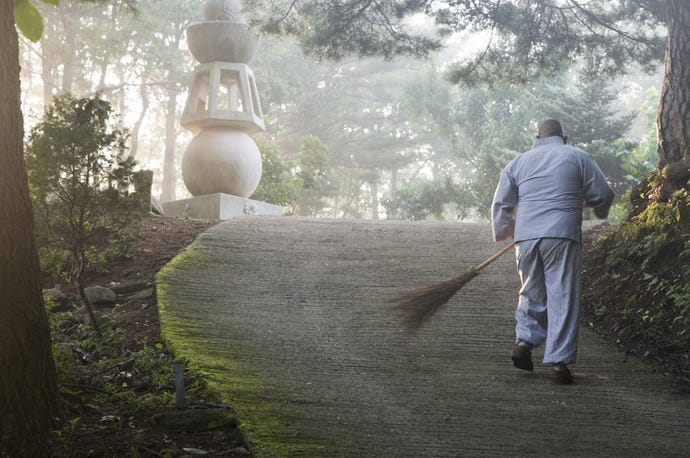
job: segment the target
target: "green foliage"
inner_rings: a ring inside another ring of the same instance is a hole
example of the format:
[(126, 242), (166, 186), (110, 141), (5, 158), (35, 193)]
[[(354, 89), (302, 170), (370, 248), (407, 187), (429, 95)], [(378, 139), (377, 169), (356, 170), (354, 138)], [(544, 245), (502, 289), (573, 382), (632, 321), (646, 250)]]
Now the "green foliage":
[[(44, 30), (44, 20), (41, 13), (34, 4), (33, 0), (15, 0), (13, 13), (16, 25), (24, 36), (34, 43), (42, 38)], [(138, 0), (125, 0), (124, 2), (132, 11), (137, 12), (134, 3)], [(41, 2), (48, 5), (57, 6), (60, 4), (60, 0), (41, 0)], [(85, 3), (103, 3), (108, 0), (81, 0)]]
[(378, 185), (385, 189), (388, 171), (393, 173), (416, 159), (418, 145), (425, 140), (417, 133), (423, 129), (399, 109), (400, 85), (405, 74), (409, 74), (412, 63), (398, 61), (392, 62), (370, 59), (338, 63), (313, 61), (304, 57), (295, 43), (290, 39), (276, 40), (269, 37), (262, 42), (263, 52), (256, 56), (252, 65), (257, 75), (265, 75), (262, 84), (262, 102), (267, 108), (265, 117), (269, 131), (275, 135), (284, 157), (296, 165), (304, 136), (315, 136), (328, 146), (328, 159), (332, 172), (333, 188), (337, 186), (338, 194), (324, 195), (322, 209), (317, 213), (350, 217), (372, 214), (377, 203), (374, 198)]
[(325, 143), (313, 135), (304, 136), (296, 160), (292, 161), (283, 157), (277, 146), (266, 142), (259, 142), (263, 160), (263, 170), (261, 183), (252, 197), (261, 200), (286, 207), (290, 207), (302, 216), (315, 216), (327, 205), (327, 199), (335, 195), (338, 189), (337, 179), (331, 166), (328, 154), (328, 149)]
[[(658, 136), (656, 123), (657, 111), (655, 104), (659, 97), (658, 90), (650, 89), (640, 108), (646, 120), (646, 134), (638, 144), (632, 147), (622, 149), (615, 155), (624, 174), (624, 181), (629, 186), (634, 186), (642, 182), (648, 182), (648, 186), (660, 186), (657, 166), (659, 161), (658, 150)], [(608, 220), (617, 224), (626, 220), (633, 210), (631, 198), (635, 192), (640, 193), (638, 186), (626, 190), (612, 208)], [(646, 200), (647, 196), (639, 194), (634, 200)]]
[(324, 199), (335, 194), (338, 186), (332, 171), (328, 155), (328, 146), (316, 136), (304, 136), (299, 153), (296, 170), (297, 196), (297, 214), (304, 216), (315, 216), (326, 204)]
[[(402, 200), (410, 201), (423, 186), (414, 184), (416, 179), (435, 180), (450, 176), (459, 193), (444, 206), (450, 213), (486, 215), (500, 170), (516, 154), (530, 148), (537, 122), (547, 116), (565, 118), (570, 139), (595, 156), (611, 180), (622, 185), (616, 192), (620, 196), (630, 184), (621, 166), (635, 146), (622, 138), (630, 123), (631, 112), (619, 116), (614, 110), (616, 92), (604, 79), (564, 71), (559, 77), (536, 81), (528, 88), (507, 85), (493, 88), (472, 89), (453, 87), (431, 63), (411, 72), (415, 66), (403, 60), (394, 62), (356, 61), (317, 64), (300, 57), (288, 39), (277, 43), (269, 41), (275, 61), (259, 60), (257, 73), (279, 75), (268, 80), (266, 93), (269, 106), (267, 121), (276, 132), (285, 156), (296, 162), (300, 145), (297, 140), (312, 134), (328, 145), (328, 158), (339, 185), (338, 195), (323, 198), (330, 214), (367, 217), (377, 204), (373, 195), (385, 200), (386, 211), (398, 218), (410, 213), (404, 209), (397, 213), (390, 205), (402, 201), (389, 193), (417, 187)], [(425, 185), (425, 194), (433, 188)]]
[(340, 59), (353, 52), (360, 57), (378, 55), (390, 58), (403, 54), (421, 57), (440, 46), (439, 39), (417, 35), (411, 32), (403, 20), (407, 14), (419, 11), (421, 2), (384, 0), (375, 3), (351, 1), (345, 2), (292, 2), (283, 5), (284, 10), (274, 2), (263, 0), (249, 0), (244, 2), (245, 11), (251, 13), (255, 23), (260, 23), (263, 31), (269, 33), (298, 35), (301, 39), (302, 45), (306, 52), (322, 58), (333, 59)]
[[(605, 79), (565, 73), (557, 77), (538, 81), (528, 88), (505, 86), (457, 91), (444, 91), (440, 81), (430, 86), (424, 82), (433, 80), (426, 76), (407, 84), (402, 106), (416, 116), (415, 123), (427, 131), (436, 133), (444, 146), (434, 145), (435, 155), (428, 155), (433, 176), (449, 175), (457, 185), (457, 195), (453, 197), (446, 193), (447, 203), (452, 203), (462, 215), (473, 213), (486, 218), (500, 170), (517, 154), (530, 148), (537, 123), (543, 118), (554, 118), (563, 120), (571, 144), (592, 154), (615, 187), (618, 196), (623, 195), (632, 184), (628, 176), (632, 171), (638, 176), (642, 173), (637, 162), (628, 158), (636, 151), (637, 145), (622, 137), (629, 127), (634, 114), (614, 115), (615, 94)], [(400, 216), (407, 212), (396, 213), (390, 205), (402, 201), (390, 197), (387, 201), (389, 213)], [(417, 193), (405, 191), (408, 202)], [(399, 193), (413, 185), (402, 183)], [(440, 197), (445, 192), (442, 187), (436, 187)], [(426, 101), (433, 101), (434, 107), (426, 107)], [(425, 192), (431, 192), (431, 187), (425, 186)]]
[[(251, 0), (244, 3), (256, 22), (263, 23), (265, 31), (275, 33), (291, 33), (299, 36), (303, 46), (310, 54), (331, 59), (339, 59), (349, 54), (364, 55), (379, 55), (389, 58), (396, 55), (423, 55), (436, 48), (442, 36), (470, 30), (491, 32), (491, 37), (483, 51), (459, 61), (450, 68), (449, 75), (452, 80), (473, 84), (507, 81), (524, 83), (557, 73), (580, 56), (591, 72), (614, 74), (622, 72), (633, 64), (640, 64), (649, 68), (663, 58), (665, 36), (662, 30), (667, 15), (662, 1), (610, 1), (570, 2), (563, 4), (549, 0), (537, 0), (526, 2), (508, 2), (492, 0), (438, 2), (431, 0), (409, 1), (381, 1), (355, 0), (344, 2), (288, 2), (281, 8), (265, 0)], [(411, 32), (406, 26), (405, 19), (417, 13), (425, 13), (436, 19), (437, 35), (419, 31)]]
[[(403, 107), (417, 111), (416, 125), (425, 126), (425, 130), (437, 136), (428, 138), (435, 152), (424, 156), (429, 159), (434, 184), (426, 183), (419, 186), (411, 182), (400, 185), (397, 197), (393, 196), (386, 201), (387, 210), (398, 217), (411, 213), (409, 208), (398, 212), (390, 205), (429, 202), (434, 208), (428, 214), (434, 213), (438, 217), (448, 217), (438, 212), (452, 209), (461, 215), (476, 214), (486, 217), (500, 171), (508, 162), (520, 152), (528, 149), (532, 135), (530, 126), (535, 124), (535, 97), (528, 92), (512, 87), (491, 88), (486, 90), (468, 89), (461, 91), (453, 90), (436, 75), (434, 84), (426, 84), (435, 79), (427, 75), (406, 85)], [(414, 104), (414, 100), (433, 100), (434, 108), (426, 108), (425, 103)], [(422, 217), (420, 211), (413, 211), (418, 217)], [(436, 197), (429, 196), (433, 191), (438, 193)], [(449, 187), (448, 178), (454, 183)]]
[[(43, 33), (43, 20), (40, 13), (30, 0), (15, 0), (14, 9), (14, 17), (16, 25), (25, 37), (34, 42), (37, 42), (41, 37)], [(57, 1), (48, 1), (44, 0), (45, 3), (57, 4)]]
[[(42, 37), (44, 28), (43, 17), (31, 0), (15, 0), (13, 12), (16, 25), (25, 37), (33, 42), (37, 42)], [(55, 6), (59, 5), (59, 0), (40, 0), (46, 4)]]
[(646, 122), (646, 134), (643, 139), (639, 142), (635, 148), (629, 149), (620, 153), (619, 156), (621, 167), (629, 174), (625, 177), (629, 184), (634, 184), (638, 183), (651, 174), (657, 167), (659, 160), (658, 152), (657, 113), (657, 105), (659, 97), (659, 91), (654, 88), (648, 91), (647, 97), (641, 105), (640, 110), (644, 115)]
[(283, 158), (277, 146), (266, 142), (259, 142), (259, 147), (261, 152), (263, 163), (262, 180), (251, 198), (286, 207), (293, 206), (296, 202), (297, 180), (293, 173), (294, 165), (291, 161)]
[[(665, 292), (666, 296), (673, 302), (677, 310), (677, 314), (673, 321), (675, 325), (677, 322), (681, 327), (679, 334), (684, 336), (690, 333), (690, 281), (687, 280), (688, 276), (686, 271), (685, 275), (686, 281), (678, 281), (676, 283), (669, 285), (669, 288)], [(682, 278), (677, 279), (682, 280)]]
[(327, 145), (315, 136), (305, 136), (303, 140), (298, 159), (298, 171), (297, 175), (300, 182), (300, 186), (302, 190), (317, 193), (324, 191), (328, 185), (327, 180), (330, 170), (330, 166), (327, 153)]
[[(65, 415), (61, 427), (54, 432), (57, 439), (55, 449), (68, 457), (74, 449), (74, 441), (82, 440), (86, 436), (98, 437), (104, 434), (121, 432), (123, 422), (142, 412), (151, 412), (174, 407), (174, 365), (177, 361), (162, 342), (139, 341), (133, 345), (126, 337), (122, 328), (118, 327), (108, 313), (101, 317), (101, 334), (97, 334), (93, 329), (74, 317), (72, 312), (60, 312), (48, 309), (53, 345), (53, 356), (56, 363), (60, 393), (65, 409)], [(189, 372), (185, 374), (186, 384), (186, 394), (189, 399), (209, 398), (205, 383), (198, 374)], [(136, 449), (136, 437), (131, 437), (132, 447)]]
[(58, 268), (58, 273), (70, 281), (81, 291), (84, 273), (88, 267), (97, 264), (109, 242), (116, 237), (135, 219), (143, 215), (144, 210), (142, 193), (135, 189), (142, 179), (135, 170), (135, 162), (131, 159), (122, 159), (126, 150), (127, 135), (124, 129), (110, 121), (111, 105), (100, 97), (76, 99), (70, 95), (56, 97), (52, 105), (48, 107), (42, 120), (32, 129), (26, 150), (26, 161), (35, 216), (35, 230), (45, 267)]
[(383, 200), (382, 203), (388, 214), (388, 218), (398, 219), (424, 220), (431, 216), (437, 219), (444, 219), (448, 211), (449, 203), (456, 201), (461, 193), (451, 177), (447, 176), (432, 180), (417, 180), (398, 190), (389, 198)]
[(596, 241), (592, 250), (596, 259), (587, 260), (591, 264), (598, 264), (604, 268), (595, 278), (588, 278), (585, 274), (585, 281), (595, 283), (590, 288), (600, 293), (594, 296), (584, 298), (585, 305), (597, 315), (619, 316), (626, 323), (638, 330), (640, 339), (651, 339), (662, 335), (675, 345), (690, 346), (690, 261), (690, 225), (678, 222), (678, 206), (690, 207), (690, 200), (684, 195), (672, 203), (650, 205), (642, 214), (632, 220), (622, 223), (613, 231)]

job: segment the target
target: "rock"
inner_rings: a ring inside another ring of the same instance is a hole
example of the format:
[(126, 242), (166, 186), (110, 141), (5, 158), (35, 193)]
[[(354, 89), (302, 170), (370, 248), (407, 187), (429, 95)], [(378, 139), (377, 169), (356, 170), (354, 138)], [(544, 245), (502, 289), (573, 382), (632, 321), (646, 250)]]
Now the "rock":
[(155, 298), (155, 287), (149, 287), (149, 288), (135, 292), (130, 294), (124, 295), (128, 300), (142, 300), (151, 299)]
[(127, 295), (152, 288), (154, 286), (151, 282), (145, 281), (138, 281), (140, 282), (120, 283), (111, 283), (108, 288), (112, 290), (116, 295)]
[(72, 316), (73, 314), (73, 318), (82, 323), (89, 324), (90, 324), (88, 313), (86, 306), (82, 305), (81, 306), (74, 310)]
[(164, 215), (163, 206), (163, 205), (160, 200), (152, 196), (151, 201), (151, 212), (158, 215)]
[[(101, 330), (103, 331), (109, 328), (113, 328), (117, 326), (117, 323), (112, 319), (107, 316), (105, 316), (100, 312), (98, 310), (94, 310), (94, 315), (96, 319)], [(84, 324), (88, 325), (92, 325), (86, 306), (82, 305), (73, 311), (72, 315), (75, 320)]]
[(199, 456), (208, 455), (209, 452), (206, 451), (201, 449), (200, 449), (188, 447), (182, 449), (183, 451), (192, 455)]
[(155, 415), (152, 419), (154, 424), (164, 430), (172, 432), (201, 432), (224, 428), (237, 428), (239, 424), (237, 417), (231, 411), (224, 409), (189, 409), (185, 410), (178, 410)]
[(84, 292), (88, 300), (91, 305), (112, 305), (116, 303), (117, 297), (115, 293), (111, 289), (99, 286), (94, 286), (85, 288)]
[(60, 290), (56, 288), (52, 288), (43, 290), (43, 297), (50, 307), (54, 311), (65, 311), (69, 307), (70, 301), (69, 297), (64, 293)]

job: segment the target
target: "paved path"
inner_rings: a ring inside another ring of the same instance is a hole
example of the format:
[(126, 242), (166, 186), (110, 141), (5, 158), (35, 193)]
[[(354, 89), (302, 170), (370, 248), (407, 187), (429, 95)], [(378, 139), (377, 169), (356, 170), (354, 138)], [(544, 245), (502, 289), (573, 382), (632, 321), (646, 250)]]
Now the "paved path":
[(201, 235), (189, 250), (172, 262), (159, 276), (159, 300), (165, 335), (182, 355), (199, 364), (242, 417), (246, 432), (258, 456), (370, 457), (541, 456), (690, 456), (690, 395), (678, 392), (667, 380), (617, 351), (586, 329), (582, 329), (579, 362), (574, 368), (576, 384), (564, 387), (550, 385), (547, 367), (537, 365), (533, 374), (513, 368), (509, 358), (513, 336), (513, 311), (518, 284), (512, 254), (506, 255), (461, 290), (416, 336), (401, 334), (385, 303), (394, 288), (418, 285), (450, 277), (473, 266), (503, 247), (490, 241), (486, 224), (382, 222), (259, 217), (226, 221)]

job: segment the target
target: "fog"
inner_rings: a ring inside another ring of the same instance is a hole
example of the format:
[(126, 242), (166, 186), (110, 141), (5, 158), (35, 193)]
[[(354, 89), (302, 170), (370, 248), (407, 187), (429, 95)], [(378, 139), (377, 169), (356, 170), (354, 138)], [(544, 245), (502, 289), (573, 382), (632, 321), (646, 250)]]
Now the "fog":
[[(565, 93), (572, 100), (585, 99), (588, 88), (605, 88), (615, 96), (599, 109), (613, 121), (630, 113), (628, 129), (614, 134), (637, 143), (652, 134), (649, 124), (650, 110), (656, 110), (655, 89), (660, 87), (661, 69), (650, 76), (640, 72), (612, 81), (585, 81), (574, 69), (528, 87), (466, 88), (451, 85), (444, 77), (448, 65), (482, 50), (488, 36), (466, 33), (448, 36), (444, 48), (425, 60), (402, 58), (392, 60), (348, 58), (339, 62), (317, 61), (304, 55), (294, 40), (263, 35), (256, 56), (248, 64), (254, 71), (267, 131), (254, 135), (264, 154), (264, 175), (259, 190), (261, 197), (289, 207), (294, 213), (318, 217), (444, 219), (469, 218), (483, 215), (500, 168), (515, 155), (529, 146), (537, 120), (544, 115), (568, 111), (555, 100)], [(193, 135), (179, 124), (188, 93), (191, 73), (196, 65), (186, 43), (185, 28), (202, 19), (202, 1), (176, 0), (162, 3), (142, 0), (138, 16), (122, 8), (63, 1), (59, 7), (40, 4), (46, 27), (42, 41), (33, 43), (21, 38), (22, 94), (27, 134), (53, 96), (67, 91), (81, 97), (100, 93), (112, 103), (123, 125), (131, 131), (131, 151), (142, 168), (154, 171), (154, 196), (164, 201), (189, 197), (180, 173), (180, 161)], [(432, 33), (433, 23), (421, 15), (409, 19), (410, 26)], [(609, 141), (614, 133), (602, 130), (602, 140)], [(591, 152), (596, 156), (613, 153), (604, 150)], [(266, 183), (279, 183), (280, 193)], [(578, 132), (569, 133), (577, 141)]]

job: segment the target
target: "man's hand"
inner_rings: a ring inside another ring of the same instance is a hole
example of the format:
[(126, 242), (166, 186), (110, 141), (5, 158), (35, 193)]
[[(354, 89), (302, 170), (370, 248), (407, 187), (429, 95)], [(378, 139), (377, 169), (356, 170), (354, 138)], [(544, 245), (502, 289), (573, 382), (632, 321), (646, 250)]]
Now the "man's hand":
[(609, 212), (614, 196), (613, 192), (611, 192), (606, 200), (600, 202), (588, 203), (585, 198), (583, 202), (583, 208), (591, 207), (595, 215), (598, 219), (607, 219)]

